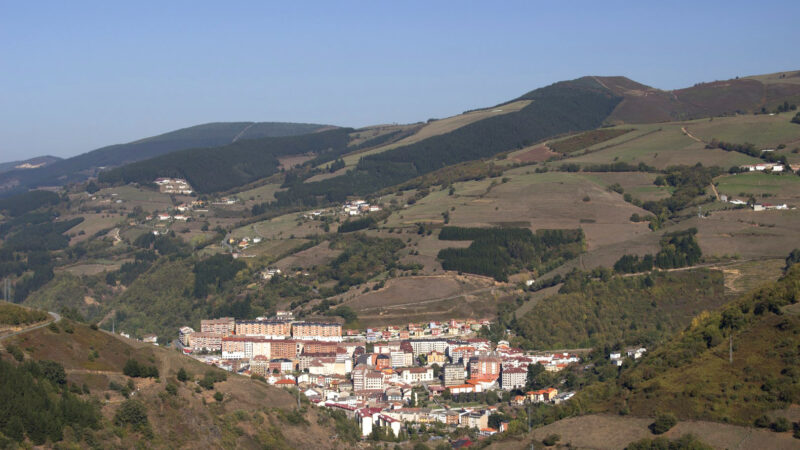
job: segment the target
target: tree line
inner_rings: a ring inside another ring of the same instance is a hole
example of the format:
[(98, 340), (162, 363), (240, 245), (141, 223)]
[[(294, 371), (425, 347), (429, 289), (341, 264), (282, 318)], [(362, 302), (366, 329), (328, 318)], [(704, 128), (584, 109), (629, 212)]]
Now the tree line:
[(546, 264), (573, 258), (583, 251), (584, 236), (582, 230), (538, 230), (535, 234), (528, 229), (516, 228), (479, 228), (443, 227), (439, 236), (439, 240), (473, 240), (469, 247), (461, 249), (452, 248), (442, 249), (438, 255), (444, 269), (490, 276), (500, 281), (506, 281), (509, 275), (523, 269), (541, 270)]

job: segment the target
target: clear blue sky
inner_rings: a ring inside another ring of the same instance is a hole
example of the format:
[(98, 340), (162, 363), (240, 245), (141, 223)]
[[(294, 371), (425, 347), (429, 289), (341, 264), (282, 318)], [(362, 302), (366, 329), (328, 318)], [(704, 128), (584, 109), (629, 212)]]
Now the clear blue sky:
[(186, 126), (213, 121), (299, 121), (352, 126), (396, 122), (412, 122), (456, 114), (468, 109), (495, 104), (556, 81), (587, 75), (622, 75), (662, 89), (685, 87), (698, 82), (800, 68), (800, 49), (796, 37), (799, 1), (547, 2), (434, 2), (259, 2), (148, 1), (48, 2), (0, 0), (0, 162), (44, 154), (70, 156), (109, 144), (125, 142)]

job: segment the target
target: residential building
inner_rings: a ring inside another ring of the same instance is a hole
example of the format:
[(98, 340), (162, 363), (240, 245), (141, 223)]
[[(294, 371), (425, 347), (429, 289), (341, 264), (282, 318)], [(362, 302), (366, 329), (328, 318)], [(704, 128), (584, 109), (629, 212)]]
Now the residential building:
[(513, 390), (525, 386), (527, 379), (527, 370), (520, 368), (503, 368), (501, 376), (501, 386), (503, 390)]
[(338, 342), (342, 340), (342, 324), (333, 323), (299, 322), (292, 325), (292, 337), (296, 339), (301, 339), (327, 341), (333, 341)]
[(492, 377), (497, 378), (499, 375), (502, 361), (499, 357), (491, 356), (479, 356), (470, 358), (469, 365), (470, 377), (473, 378)]
[(260, 336), (279, 339), (285, 338), (291, 335), (291, 323), (287, 321), (265, 320), (243, 320), (235, 322), (235, 332), (237, 336)]
[(463, 366), (459, 364), (445, 364), (443, 368), (444, 380), (444, 386), (452, 386), (459, 385), (464, 383), (465, 373)]
[(231, 317), (224, 317), (224, 318), (201, 320), (201, 332), (208, 333), (216, 333), (224, 336), (228, 336), (234, 333), (235, 329), (235, 319)]
[(196, 332), (189, 335), (189, 346), (194, 350), (221, 351), (222, 339), (223, 335), (218, 333), (206, 332)]
[(179, 330), (179, 341), (180, 341), (182, 345), (187, 347), (189, 346), (190, 336), (191, 334), (195, 333), (194, 329), (190, 328), (192, 327), (184, 326), (186, 327), (181, 327)]

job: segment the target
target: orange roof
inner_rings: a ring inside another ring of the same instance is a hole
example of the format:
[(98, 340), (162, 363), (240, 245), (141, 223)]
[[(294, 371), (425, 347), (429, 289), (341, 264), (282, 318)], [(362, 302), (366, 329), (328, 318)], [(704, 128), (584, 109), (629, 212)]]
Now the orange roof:
[(497, 430), (493, 428), (481, 428), (480, 431), (491, 432), (497, 432)]
[(285, 385), (289, 384), (293, 385), (296, 383), (292, 380), (286, 379), (282, 379), (278, 381), (275, 384)]

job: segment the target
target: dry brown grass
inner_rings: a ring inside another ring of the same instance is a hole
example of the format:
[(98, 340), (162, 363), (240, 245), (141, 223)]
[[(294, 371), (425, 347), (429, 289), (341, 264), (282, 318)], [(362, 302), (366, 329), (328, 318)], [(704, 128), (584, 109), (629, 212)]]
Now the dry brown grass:
[[(557, 434), (561, 436), (560, 445), (570, 445), (574, 448), (599, 449), (620, 449), (634, 441), (646, 438), (651, 439), (655, 437), (647, 427), (653, 422), (653, 418), (628, 417), (605, 415), (586, 415), (562, 420), (535, 430), (531, 434), (532, 439), (540, 441), (550, 434)], [(663, 435), (668, 438), (675, 439), (686, 434), (693, 434), (701, 440), (715, 448), (730, 448), (759, 450), (768, 448), (773, 449), (796, 449), (798, 440), (792, 438), (791, 433), (776, 433), (765, 430), (704, 421), (681, 421), (672, 429)], [(502, 442), (491, 448), (518, 448), (529, 440)]]

